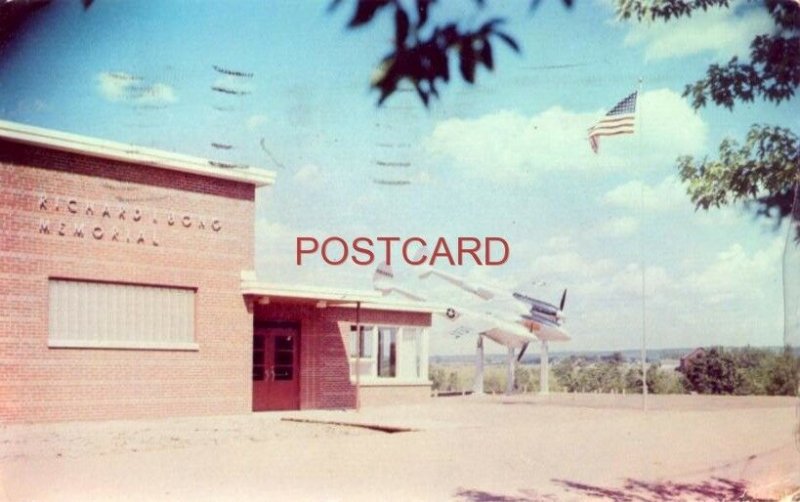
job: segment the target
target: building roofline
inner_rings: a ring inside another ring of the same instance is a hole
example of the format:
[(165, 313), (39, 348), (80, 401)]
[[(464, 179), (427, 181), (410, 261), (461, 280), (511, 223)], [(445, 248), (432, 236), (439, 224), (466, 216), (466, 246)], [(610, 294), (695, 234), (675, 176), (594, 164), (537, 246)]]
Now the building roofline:
[(274, 171), (257, 168), (238, 167), (232, 168), (215, 167), (208, 159), (89, 137), (2, 120), (0, 120), (0, 138), (16, 142), (94, 157), (120, 161), (203, 176), (246, 183), (260, 187), (274, 184), (276, 175)]
[(439, 308), (435, 306), (420, 302), (400, 302), (388, 299), (378, 292), (374, 291), (339, 288), (329, 288), (301, 285), (292, 285), (269, 283), (252, 280), (242, 280), (242, 295), (264, 298), (270, 301), (290, 300), (301, 301), (299, 300), (313, 301), (323, 304), (327, 307), (334, 307), (355, 308), (359, 302), (362, 309), (428, 313), (438, 312)]

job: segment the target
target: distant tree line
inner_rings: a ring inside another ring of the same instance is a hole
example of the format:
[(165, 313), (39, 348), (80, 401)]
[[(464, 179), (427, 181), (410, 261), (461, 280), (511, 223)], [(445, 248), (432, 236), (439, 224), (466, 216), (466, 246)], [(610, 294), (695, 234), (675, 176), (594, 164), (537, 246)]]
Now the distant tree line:
[[(473, 387), (474, 371), (472, 367), (461, 365), (440, 365), (434, 360), (431, 365), (430, 376), (433, 392), (443, 393), (471, 391)], [(497, 394), (505, 392), (507, 380), (507, 370), (504, 364), (496, 365), (486, 364), (484, 375), (484, 393)], [(539, 372), (537, 368), (519, 364), (515, 369), (515, 391), (520, 393), (539, 392)]]
[(429, 377), (432, 383), (432, 390), (435, 392), (462, 392), (464, 389), (464, 383), (460, 373), (457, 369), (448, 370), (441, 366), (435, 365), (430, 368)]
[[(629, 365), (621, 353), (615, 353), (608, 357), (597, 359), (590, 359), (574, 356), (563, 359), (554, 366), (553, 373), (561, 390), (568, 392), (633, 393), (642, 393), (642, 371), (639, 363)], [(681, 375), (670, 369), (661, 368), (659, 364), (653, 363), (647, 369), (648, 392), (656, 394), (673, 394), (686, 392)]]
[[(800, 356), (789, 349), (777, 350), (750, 347), (733, 349), (709, 347), (696, 350), (683, 359), (680, 367), (675, 370), (651, 362), (647, 370), (648, 392), (654, 394), (680, 394), (684, 393), (746, 395), (796, 395), (800, 381)], [(642, 371), (638, 362), (630, 362), (619, 352), (608, 356), (596, 357), (571, 356), (560, 360), (551, 367), (550, 389), (556, 392), (616, 393), (642, 393)], [(461, 392), (472, 389), (473, 370), (466, 366), (439, 365), (434, 362), (430, 372), (433, 390), (437, 392)], [(522, 393), (539, 391), (539, 368), (522, 364), (515, 369), (515, 390)], [(484, 376), (484, 391), (488, 393), (503, 393), (506, 387), (506, 368), (502, 365), (487, 365)]]
[(758, 349), (750, 347), (738, 349), (727, 349), (720, 347), (710, 347), (698, 351), (683, 360), (680, 370), (684, 378), (684, 385), (688, 391), (705, 394), (764, 395), (797, 395), (800, 371), (800, 358), (788, 347), (778, 352), (766, 349)]

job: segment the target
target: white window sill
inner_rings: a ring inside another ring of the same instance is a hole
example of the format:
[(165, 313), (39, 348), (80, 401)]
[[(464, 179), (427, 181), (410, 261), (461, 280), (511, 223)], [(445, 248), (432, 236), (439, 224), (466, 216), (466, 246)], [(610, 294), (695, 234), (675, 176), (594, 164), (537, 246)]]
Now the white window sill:
[[(428, 380), (416, 379), (381, 378), (371, 377), (362, 377), (359, 383), (361, 386), (368, 387), (430, 387), (432, 383)], [(355, 385), (356, 381), (354, 377), (350, 377), (351, 384)]]
[(183, 342), (166, 343), (128, 342), (100, 341), (81, 340), (48, 340), (48, 348), (73, 348), (96, 349), (112, 349), (135, 350), (156, 350), (179, 351), (199, 351), (199, 346), (197, 343)]

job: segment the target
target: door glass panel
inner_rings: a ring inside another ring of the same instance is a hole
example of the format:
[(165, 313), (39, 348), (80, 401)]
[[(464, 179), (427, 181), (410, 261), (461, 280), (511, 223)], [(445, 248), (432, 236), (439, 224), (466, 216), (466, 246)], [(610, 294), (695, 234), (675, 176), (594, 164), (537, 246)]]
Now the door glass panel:
[(275, 345), (276, 351), (281, 350), (286, 350), (293, 351), (293, 335), (276, 335), (275, 340)]
[(276, 352), (275, 357), (275, 364), (283, 366), (283, 365), (292, 366), (293, 364), (293, 352), (289, 351), (284, 351), (280, 352)]
[(265, 368), (265, 335), (254, 335), (253, 344), (253, 356), (252, 379), (255, 381), (261, 381), (265, 380), (266, 373)]
[(289, 366), (282, 367), (275, 367), (274, 370), (275, 375), (274, 379), (277, 381), (284, 381), (293, 379), (293, 368)]
[(294, 341), (292, 335), (275, 335), (275, 348), (273, 360), (274, 368), (274, 380), (278, 381), (293, 380), (294, 350)]
[(253, 369), (253, 380), (256, 381), (263, 381), (265, 378), (265, 370), (263, 366), (254, 366)]

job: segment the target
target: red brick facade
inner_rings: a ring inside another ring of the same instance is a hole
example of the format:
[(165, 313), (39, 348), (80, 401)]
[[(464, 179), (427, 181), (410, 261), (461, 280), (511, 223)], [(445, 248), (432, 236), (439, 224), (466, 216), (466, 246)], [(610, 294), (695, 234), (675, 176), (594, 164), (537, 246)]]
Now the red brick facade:
[[(252, 374), (254, 321), (291, 321), (300, 325), (299, 368), (299, 408), (349, 408), (356, 405), (356, 388), (350, 380), (348, 359), (339, 321), (355, 323), (355, 309), (342, 307), (319, 308), (313, 299), (298, 299), (258, 304), (259, 296), (242, 295), (242, 272), (254, 269), (254, 236), (255, 186), (269, 182), (247, 180), (238, 181), (159, 167), (138, 159), (129, 162), (0, 139), (0, 423), (185, 416), (250, 413), (253, 408)], [(50, 280), (55, 279), (181, 288), (194, 290), (194, 349), (99, 348), (95, 347), (65, 348), (49, 341)], [(430, 326), (431, 314), (364, 308), (360, 314), (363, 324)], [(363, 404), (429, 396), (429, 385), (381, 386), (361, 392)]]
[[(27, 146), (0, 140), (0, 405), (0, 422), (124, 418), (244, 413), (250, 411), (250, 367), (252, 344), (252, 319), (240, 291), (240, 271), (254, 268), (254, 185)], [(196, 351), (72, 349), (48, 348), (48, 278), (60, 278), (195, 288), (195, 339), (200, 349)]]
[[(346, 346), (338, 325), (340, 321), (356, 323), (356, 313), (354, 308), (329, 307), (317, 308), (314, 304), (271, 303), (265, 306), (255, 305), (255, 321), (285, 321), (300, 322), (300, 409), (351, 408), (356, 405), (356, 387), (350, 380)], [(359, 317), (363, 324), (417, 326), (430, 327), (431, 317), (430, 313), (420, 313), (362, 309)], [(375, 388), (362, 387), (361, 402), (365, 405), (397, 401), (397, 397), (406, 398), (410, 396), (416, 401), (421, 396), (430, 397), (430, 386), (387, 386)]]

